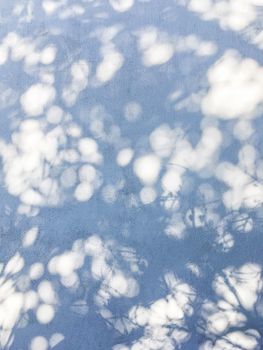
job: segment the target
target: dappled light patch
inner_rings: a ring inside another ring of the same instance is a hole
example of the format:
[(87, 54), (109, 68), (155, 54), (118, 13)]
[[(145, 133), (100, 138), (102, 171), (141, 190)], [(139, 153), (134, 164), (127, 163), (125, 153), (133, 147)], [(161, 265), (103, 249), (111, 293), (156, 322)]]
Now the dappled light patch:
[(56, 57), (56, 48), (53, 46), (48, 46), (41, 51), (40, 56), (40, 62), (45, 65), (47, 65), (52, 64)]
[(38, 262), (37, 262), (33, 264), (32, 264), (29, 271), (29, 278), (30, 276), (31, 280), (35, 280), (39, 279), (43, 276), (44, 272), (44, 267), (42, 263)]
[[(78, 125), (65, 121), (67, 127), (65, 131), (61, 126), (55, 125), (50, 129), (44, 120), (33, 120), (27, 119), (20, 123), (19, 129), (14, 132), (12, 136), (12, 143), (7, 143), (2, 147), (0, 152), (4, 161), (4, 170), (6, 184), (10, 193), (15, 196), (19, 196), (21, 202), (28, 207), (38, 207), (48, 204), (54, 206), (58, 205), (64, 198), (64, 191), (71, 192), (71, 197), (75, 197), (77, 200), (84, 201), (90, 199), (93, 194), (101, 185), (101, 175), (91, 164), (99, 166), (103, 159), (95, 139), (82, 137), (82, 132)], [(62, 118), (62, 110), (59, 106), (54, 106), (49, 109), (47, 117), (49, 121), (57, 123), (58, 119)], [(77, 150), (70, 147), (71, 143), (78, 145)], [(65, 166), (69, 163), (73, 164), (70, 168)], [(53, 169), (57, 168), (58, 173)]]
[(217, 46), (214, 42), (201, 40), (203, 39), (199, 37), (196, 35), (192, 34), (184, 37), (178, 37), (175, 44), (175, 49), (177, 53), (187, 52), (191, 52), (198, 56), (203, 57), (210, 56), (214, 55), (217, 51), (218, 50)]
[[(131, 272), (127, 272), (135, 269), (133, 268), (136, 267), (136, 271), (139, 271), (138, 262), (129, 260), (129, 255), (122, 255), (122, 257), (126, 262), (128, 270), (125, 274), (118, 262), (113, 260), (114, 258), (114, 251), (111, 253), (110, 251), (112, 244), (106, 245), (104, 248), (101, 241), (97, 236), (92, 236), (86, 241), (85, 248), (86, 254), (92, 257), (91, 272), (94, 278), (101, 281), (101, 285), (95, 300), (97, 305), (106, 306), (111, 297), (126, 297), (131, 298), (139, 294), (139, 286), (135, 278), (133, 278)], [(122, 248), (119, 248), (121, 253)]]
[(52, 86), (43, 84), (37, 84), (33, 85), (22, 95), (20, 99), (21, 105), (25, 113), (29, 116), (34, 117), (43, 114), (44, 111), (46, 107), (52, 103), (56, 95), (55, 89)]
[(143, 156), (136, 159), (134, 163), (134, 171), (136, 175), (140, 180), (143, 184), (149, 185), (153, 184), (157, 181), (159, 174), (161, 166), (161, 163), (159, 158), (153, 154), (149, 154)]
[(47, 324), (51, 322), (53, 319), (55, 315), (55, 312), (53, 306), (48, 304), (40, 304), (36, 311), (36, 317), (39, 323), (43, 324)]
[(174, 53), (174, 46), (172, 42), (166, 33), (159, 32), (156, 27), (146, 27), (138, 33), (138, 47), (142, 54), (142, 61), (145, 66), (151, 66), (160, 65), (165, 63), (169, 61), (172, 57)]
[(39, 231), (38, 228), (39, 227), (35, 227), (37, 226), (33, 227), (24, 234), (23, 241), (23, 247), (28, 247), (32, 246), (35, 242), (38, 236)]
[(239, 209), (242, 205), (249, 208), (254, 208), (258, 207), (262, 204), (263, 198), (263, 188), (261, 183), (254, 179), (252, 173), (251, 175), (240, 167), (231, 163), (225, 162), (219, 164), (216, 170), (216, 176), (222, 181), (226, 183), (226, 185), (231, 188), (223, 194), (223, 202), (227, 208)]
[[(241, 58), (238, 52), (229, 50), (225, 53), (209, 70), (207, 75), (210, 88), (207, 94), (202, 101), (202, 112), (205, 114), (215, 116), (224, 119), (230, 119), (242, 117), (245, 118), (250, 118), (256, 115), (263, 101), (262, 87), (263, 83), (262, 75), (263, 69), (255, 60), (248, 58)], [(227, 102), (231, 100), (231, 104)]]
[(41, 336), (36, 336), (31, 340), (30, 349), (31, 350), (48, 350), (49, 345), (47, 339), (45, 337)]
[(157, 194), (154, 188), (149, 186), (144, 186), (140, 192), (140, 198), (143, 204), (149, 204), (155, 201)]
[(46, 112), (48, 122), (52, 124), (58, 124), (62, 119), (63, 115), (63, 111), (60, 107), (56, 105), (53, 105), (48, 109), (47, 114)]
[(55, 333), (50, 337), (49, 344), (51, 348), (53, 348), (59, 344), (64, 341), (65, 337), (62, 333)]
[(53, 14), (61, 7), (68, 2), (65, 0), (53, 1), (55, 0), (43, 0), (42, 2), (42, 6), (44, 10), (47, 15), (51, 15)]
[[(131, 344), (127, 349), (173, 349), (177, 344), (181, 344), (188, 340), (190, 336), (187, 329), (187, 318), (191, 316), (193, 311), (191, 305), (195, 298), (195, 292), (190, 286), (180, 281), (171, 273), (167, 273), (164, 278), (170, 293), (164, 297), (153, 302), (148, 308), (140, 305), (132, 307), (129, 312), (129, 318), (133, 326), (142, 328), (144, 332), (143, 336)], [(122, 349), (122, 345), (126, 349), (125, 345), (118, 344), (114, 349)]]
[(113, 8), (115, 11), (120, 12), (125, 12), (131, 9), (134, 4), (134, 0), (109, 0), (110, 4)]
[(186, 228), (187, 228), (184, 220), (181, 214), (179, 212), (178, 214), (174, 214), (170, 219), (164, 231), (165, 234), (172, 237), (177, 239), (181, 239), (185, 238), (186, 234)]
[(240, 31), (244, 29), (254, 22), (257, 18), (258, 11), (263, 4), (262, 0), (245, 0), (237, 3), (235, 0), (220, 1), (210, 0), (187, 0), (185, 3), (190, 10), (201, 16), (202, 19), (206, 21), (209, 20), (214, 20), (218, 21), (221, 27), (225, 29), (230, 29), (236, 31)]
[(96, 71), (96, 78), (99, 84), (104, 84), (113, 79), (113, 78), (117, 72), (122, 66), (124, 62), (124, 60), (122, 54), (115, 49), (115, 48), (111, 46), (107, 47), (108, 46), (104, 47), (101, 53), (103, 58), (102, 57), (102, 61), (98, 64)]
[(177, 136), (178, 136), (176, 130), (172, 130), (168, 125), (164, 124), (162, 125), (161, 125), (152, 132), (149, 139), (150, 144), (153, 150), (158, 156), (163, 157), (169, 157), (174, 148)]
[(208, 341), (201, 345), (200, 350), (233, 350), (237, 349), (246, 350), (254, 350), (258, 349), (260, 340), (260, 336), (257, 330), (252, 329), (248, 329), (243, 332), (242, 331), (228, 332), (224, 337), (220, 338), (214, 342)]
[[(246, 328), (246, 323), (250, 321), (247, 318), (249, 312), (253, 312), (255, 308), (262, 290), (261, 268), (258, 264), (247, 263), (239, 268), (229, 267), (225, 269), (222, 273), (217, 275), (213, 284), (214, 289), (219, 298), (216, 304), (212, 302), (207, 301), (203, 303), (201, 326), (202, 330), (210, 339), (215, 335), (219, 336), (215, 342), (208, 340), (202, 345), (201, 349), (234, 349), (238, 348), (243, 349), (258, 349), (259, 335), (257, 331)], [(232, 332), (230, 331), (236, 328), (236, 331)], [(244, 330), (237, 330), (241, 328)]]
[(80, 60), (75, 62), (71, 65), (70, 74), (71, 81), (69, 85), (65, 88), (64, 88), (62, 93), (62, 97), (66, 105), (66, 106), (70, 107), (74, 105), (75, 104), (80, 93), (87, 87), (88, 83), (88, 78), (90, 70), (89, 63), (85, 60)]
[(120, 150), (117, 156), (116, 160), (118, 165), (122, 167), (126, 167), (131, 161), (133, 157), (134, 152), (133, 151), (131, 148), (125, 148), (121, 150)]
[[(47, 280), (41, 280), (36, 291), (29, 281), (29, 283), (22, 282), (21, 278), (26, 278), (26, 275), (22, 276), (18, 279), (18, 273), (23, 270), (24, 272), (28, 268), (20, 263), (22, 257), (17, 253), (14, 257), (9, 260), (5, 267), (4, 272), (1, 277), (0, 286), (0, 305), (1, 313), (0, 322), (1, 326), (0, 335), (0, 343), (3, 348), (9, 345), (10, 346), (14, 340), (12, 335), (13, 331), (16, 327), (20, 328), (25, 326), (29, 323), (28, 313), (35, 312), (36, 319), (43, 324), (49, 323), (55, 317), (55, 311), (54, 307), (57, 302), (57, 297), (55, 291), (51, 282)], [(47, 342), (43, 342), (42, 337), (36, 337), (32, 339), (31, 346), (32, 349), (40, 349), (43, 343), (47, 344)], [(41, 301), (46, 303), (39, 304), (40, 300)], [(14, 263), (16, 266), (12, 267)], [(31, 267), (32, 270), (33, 265)]]
[(24, 37), (15, 32), (9, 32), (3, 39), (0, 48), (0, 65), (6, 64), (9, 58), (15, 63), (23, 61), (26, 69), (32, 68), (40, 64), (47, 66), (53, 63), (56, 57), (57, 51), (55, 45), (48, 45), (43, 48), (39, 48), (41, 46), (30, 37)]

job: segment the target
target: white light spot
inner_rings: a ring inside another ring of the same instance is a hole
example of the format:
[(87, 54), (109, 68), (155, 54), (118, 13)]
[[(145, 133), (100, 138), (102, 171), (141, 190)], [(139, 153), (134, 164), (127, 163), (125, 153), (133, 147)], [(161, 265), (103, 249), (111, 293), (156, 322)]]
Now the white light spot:
[(140, 192), (140, 198), (143, 204), (149, 204), (155, 201), (157, 195), (155, 189), (151, 187), (143, 187), (143, 188)]
[(170, 193), (174, 193), (174, 194), (178, 192), (182, 184), (181, 177), (180, 173), (174, 170), (170, 170), (166, 172), (162, 179), (162, 186), (164, 190)]
[(0, 65), (1, 65), (5, 64), (8, 58), (8, 48), (6, 46), (2, 45), (0, 47)]
[(48, 348), (48, 342), (45, 338), (41, 336), (37, 336), (32, 339), (30, 346), (30, 350), (47, 350)]
[(54, 309), (51, 305), (43, 304), (39, 306), (36, 313), (37, 320), (42, 324), (46, 324), (50, 322), (51, 322), (54, 317), (55, 313)]
[(110, 0), (110, 3), (114, 10), (120, 12), (124, 12), (130, 10), (130, 9), (134, 4), (134, 0)]
[(111, 80), (122, 66), (124, 61), (123, 57), (119, 52), (111, 50), (106, 50), (102, 61), (98, 66), (96, 70), (96, 76), (99, 82), (104, 83), (105, 83)]
[(143, 62), (145, 66), (149, 66), (160, 65), (165, 63), (169, 61), (172, 57), (174, 53), (174, 51), (173, 46), (169, 43), (156, 43), (151, 46), (151, 47), (144, 51), (143, 58)]
[(82, 182), (89, 182), (91, 183), (95, 181), (96, 177), (96, 170), (92, 165), (86, 164), (79, 169), (79, 180)]
[(131, 161), (133, 157), (134, 152), (133, 151), (131, 148), (126, 148), (119, 151), (119, 152), (116, 160), (118, 165), (122, 167), (124, 167), (128, 165)]
[(48, 111), (47, 112), (47, 119), (49, 123), (54, 124), (58, 124), (61, 120), (63, 116), (63, 111), (59, 106), (53, 105), (55, 106), (50, 107)]
[(27, 247), (32, 246), (35, 242), (37, 238), (38, 234), (38, 227), (34, 227), (32, 228), (24, 234), (23, 241), (22, 240), (23, 247)]
[(29, 276), (31, 280), (36, 280), (40, 278), (41, 278), (44, 273), (44, 267), (42, 263), (35, 263), (31, 265), (29, 272)]
[(50, 338), (49, 344), (51, 348), (55, 347), (57, 345), (62, 342), (65, 338), (63, 334), (59, 333), (54, 333)]
[(8, 262), (6, 265), (5, 270), (4, 269), (5, 274), (14, 274), (22, 270), (24, 266), (25, 262), (24, 263), (24, 258), (18, 253), (16, 253)]
[(41, 282), (38, 286), (38, 293), (43, 302), (50, 304), (52, 304), (56, 303), (56, 294), (50, 281), (44, 280), (45, 281), (41, 281)]
[(49, 46), (42, 50), (40, 58), (41, 63), (45, 65), (51, 64), (55, 59), (56, 55), (56, 48), (53, 46)]
[(211, 67), (208, 72), (208, 80), (210, 84), (210, 88), (206, 96), (203, 98), (201, 106), (204, 114), (218, 117), (224, 119), (242, 118), (254, 117), (257, 113), (258, 108), (263, 100), (263, 67), (259, 66), (257, 62), (252, 59), (242, 59), (236, 51), (227, 51), (222, 58)]
[(81, 182), (77, 187), (74, 193), (75, 198), (79, 201), (87, 201), (91, 198), (93, 194), (93, 189), (92, 187), (89, 183), (85, 182)]
[(39, 298), (36, 292), (32, 290), (30, 290), (30, 291), (24, 294), (24, 309), (27, 311), (31, 309), (33, 309), (37, 306)]
[(135, 173), (143, 184), (145, 184), (150, 185), (155, 183), (159, 175), (159, 173), (161, 165), (159, 158), (153, 154), (149, 154), (144, 156), (143, 156), (135, 160), (134, 165), (134, 171)]
[(20, 100), (22, 107), (25, 113), (30, 116), (36, 116), (41, 115), (44, 111), (44, 110), (55, 98), (56, 94), (55, 90), (52, 86), (45, 84), (39, 84), (41, 83), (33, 85), (21, 96)]
[(84, 138), (80, 140), (78, 146), (79, 150), (82, 155), (89, 156), (97, 152), (98, 148), (96, 141), (90, 138)]

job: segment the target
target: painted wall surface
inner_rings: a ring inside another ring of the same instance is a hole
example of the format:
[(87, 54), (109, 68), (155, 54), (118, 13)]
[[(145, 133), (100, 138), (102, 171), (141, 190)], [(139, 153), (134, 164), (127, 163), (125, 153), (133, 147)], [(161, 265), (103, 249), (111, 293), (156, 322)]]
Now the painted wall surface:
[(259, 350), (263, 348), (263, 281), (262, 277), (263, 249), (262, 227), (263, 179), (263, 130), (262, 117), (263, 95), (263, 0), (1, 0), (0, 5), (0, 132), (0, 349), (21, 350), (196, 350)]

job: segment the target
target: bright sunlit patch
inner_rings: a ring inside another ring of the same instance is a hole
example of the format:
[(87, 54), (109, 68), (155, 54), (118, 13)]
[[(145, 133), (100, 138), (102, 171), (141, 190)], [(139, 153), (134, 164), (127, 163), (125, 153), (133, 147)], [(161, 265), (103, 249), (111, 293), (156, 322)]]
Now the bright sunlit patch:
[(90, 138), (84, 138), (80, 140), (79, 143), (78, 147), (81, 154), (85, 155), (89, 155), (94, 153), (97, 152), (98, 147), (96, 141)]
[(201, 345), (200, 350), (236, 350), (234, 349), (254, 350), (259, 349), (260, 338), (260, 334), (256, 330), (252, 329), (246, 329), (248, 330), (230, 332), (220, 338), (219, 336), (213, 345), (212, 341), (207, 341)]
[(216, 116), (223, 119), (230, 119), (242, 117), (254, 117), (257, 113), (258, 108), (263, 101), (263, 69), (257, 62), (252, 59), (242, 59), (236, 51), (227, 51), (215, 65), (210, 68), (208, 72), (208, 80), (210, 84), (210, 88), (207, 94), (203, 99), (201, 105), (203, 113), (206, 115)]
[(164, 43), (156, 43), (144, 51), (143, 60), (144, 65), (147, 66), (161, 65), (169, 61), (172, 57), (174, 53), (174, 51), (173, 46), (169, 43)]
[(103, 58), (102, 60), (97, 67), (96, 72), (96, 77), (99, 83), (103, 84), (113, 79), (113, 78), (117, 72), (122, 66), (124, 62), (124, 59), (121, 53), (117, 51), (114, 48), (110, 47), (109, 48), (105, 48), (103, 51)]
[(136, 159), (134, 163), (134, 167), (133, 168), (136, 175), (140, 180), (143, 184), (150, 185), (154, 184), (158, 178), (161, 166), (161, 163), (159, 158), (153, 154), (150, 154), (146, 155)]
[(78, 147), (78, 148), (83, 158), (83, 160), (96, 164), (100, 163), (102, 159), (102, 157), (98, 150), (98, 145), (96, 141), (94, 139), (86, 137), (79, 140)]
[(123, 12), (127, 11), (131, 9), (134, 3), (134, 0), (109, 0), (111, 5), (115, 11), (122, 12)]
[(77, 274), (77, 273), (74, 272), (69, 275), (63, 276), (62, 276), (60, 280), (63, 286), (67, 287), (65, 288), (71, 288), (80, 286), (79, 285), (79, 278)]
[(203, 0), (191, 0), (187, 1), (189, 10), (196, 12), (199, 15), (205, 20), (217, 20), (223, 29), (230, 29), (235, 31), (239, 31), (243, 30), (256, 20), (257, 16), (258, 6), (262, 6), (263, 4), (261, 0), (248, 0), (237, 2), (234, 0), (221, 1)]
[(142, 59), (144, 66), (150, 66), (161, 65), (169, 61), (173, 57), (174, 51), (174, 45), (171, 39), (167, 33), (159, 31), (156, 27), (146, 27), (137, 33), (138, 37), (138, 47), (140, 51), (141, 49), (142, 55)]
[(84, 255), (78, 252), (66, 251), (66, 252), (60, 255), (53, 257), (50, 261), (48, 265), (48, 269), (51, 274), (57, 274), (61, 276), (68, 276), (70, 275), (76, 270), (83, 266), (84, 262)]
[(6, 265), (4, 270), (5, 274), (15, 274), (22, 270), (25, 264), (24, 258), (18, 253), (17, 253), (11, 258), (10, 259)]
[(41, 84), (39, 83), (34, 85), (33, 85), (22, 95), (20, 99), (21, 105), (24, 111), (27, 115), (32, 117), (40, 115), (44, 112), (44, 110), (48, 105), (52, 103), (55, 98), (56, 94), (56, 92), (53, 86), (45, 84)]
[(165, 191), (169, 193), (173, 193), (173, 194), (177, 193), (180, 189), (182, 184), (181, 175), (178, 171), (174, 170), (168, 170), (165, 174), (162, 179), (162, 186), (164, 190)]
[(41, 336), (37, 336), (33, 338), (30, 345), (30, 350), (48, 350), (48, 342), (45, 337)]
[(8, 58), (8, 48), (6, 46), (2, 45), (0, 47), (0, 65), (1, 65), (5, 64)]
[[(51, 348), (53, 348), (60, 343), (65, 339), (65, 336), (63, 334), (59, 333), (55, 333), (50, 337), (49, 344)], [(36, 350), (38, 350), (37, 348)]]
[(38, 236), (38, 227), (33, 227), (25, 233), (23, 238), (23, 242), (22, 243), (24, 247), (28, 247), (33, 245), (35, 242)]
[(71, 74), (73, 78), (73, 82), (77, 82), (81, 85), (86, 86), (87, 78), (89, 74), (90, 70), (90, 68), (88, 62), (84, 60), (80, 60), (76, 62), (71, 66)]
[(64, 0), (57, 0), (59, 1), (51, 0), (43, 0), (42, 2), (42, 6), (47, 15), (51, 15), (64, 4), (67, 2)]
[(31, 279), (32, 280), (36, 280), (40, 278), (41, 278), (44, 273), (44, 267), (42, 263), (35, 263), (31, 265), (29, 272), (29, 276)]
[(74, 194), (75, 198), (79, 201), (84, 202), (82, 201), (87, 201), (92, 197), (93, 193), (93, 189), (91, 184), (87, 182), (81, 182), (76, 188)]
[[(176, 279), (172, 273), (167, 273), (165, 277), (167, 280), (167, 289), (172, 292), (164, 297), (156, 300), (146, 307), (140, 305), (134, 306), (131, 308), (128, 315), (133, 325), (143, 330), (143, 334), (133, 345), (131, 349), (164, 349), (174, 349), (175, 342), (181, 343), (188, 340), (189, 336), (185, 319), (186, 317), (191, 315), (192, 311), (191, 303), (195, 300), (195, 293), (189, 285), (182, 283)], [(178, 325), (178, 331), (170, 333), (170, 327), (175, 324)], [(116, 349), (122, 349), (120, 345)], [(183, 332), (180, 332), (181, 328), (183, 328)]]
[(173, 149), (173, 147), (175, 143), (175, 136), (173, 130), (171, 130), (169, 126), (165, 124), (162, 124), (152, 132), (149, 139), (151, 147), (156, 154), (161, 157), (169, 157)]
[(241, 214), (239, 214), (235, 219), (233, 223), (233, 229), (238, 232), (241, 233), (248, 233), (252, 231), (254, 225), (252, 217), (245, 213)]
[(40, 56), (40, 60), (42, 64), (47, 65), (52, 64), (56, 57), (56, 48), (53, 46), (49, 46), (45, 48), (42, 51)]
[(38, 300), (39, 301), (38, 295), (35, 291), (31, 290), (24, 294), (24, 310), (26, 311), (30, 310), (35, 309), (38, 304)]
[(79, 173), (79, 180), (82, 182), (91, 182), (95, 181), (97, 174), (96, 175), (96, 170), (92, 165), (86, 164), (81, 167), (80, 166)]
[(241, 141), (247, 140), (253, 133), (253, 128), (251, 124), (248, 120), (241, 120), (236, 123), (234, 128), (233, 133), (236, 138)]
[(128, 165), (131, 161), (133, 157), (134, 152), (133, 151), (131, 148), (125, 148), (120, 151), (119, 152), (116, 159), (118, 165), (122, 167), (124, 167)]
[(155, 189), (152, 187), (148, 187), (146, 186), (145, 188), (144, 186), (140, 192), (140, 198), (143, 204), (149, 204), (155, 201), (155, 200), (157, 196)]
[(43, 204), (42, 196), (36, 191), (33, 190), (33, 189), (29, 189), (27, 190), (21, 194), (20, 199), (23, 203), (30, 205), (33, 205), (38, 206), (42, 204)]
[(46, 303), (51, 304), (53, 304), (57, 302), (57, 297), (55, 291), (51, 282), (47, 280), (44, 280), (40, 282), (38, 286), (38, 294), (41, 300)]
[(53, 306), (46, 304), (41, 304), (38, 308), (36, 312), (36, 316), (39, 323), (43, 324), (47, 324), (52, 321), (55, 315), (55, 311), (53, 307)]
[(80, 93), (87, 87), (88, 83), (88, 78), (90, 71), (90, 67), (89, 63), (85, 60), (79, 60), (75, 62), (72, 65), (70, 70), (71, 82), (68, 86), (64, 88), (62, 93), (62, 97), (66, 105), (71, 107), (75, 104)]
[(165, 229), (165, 234), (179, 240), (184, 239), (186, 235), (186, 225), (181, 215), (179, 213), (178, 215), (174, 215)]

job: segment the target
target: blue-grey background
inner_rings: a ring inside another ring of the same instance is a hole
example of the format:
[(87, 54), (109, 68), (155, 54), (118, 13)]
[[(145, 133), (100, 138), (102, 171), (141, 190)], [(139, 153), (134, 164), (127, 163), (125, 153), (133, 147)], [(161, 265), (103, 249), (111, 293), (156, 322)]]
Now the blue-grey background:
[(262, 274), (263, 246), (262, 234), (263, 172), (262, 148), (263, 52), (262, 20), (263, 0), (181, 0), (9, 0), (0, 2), (0, 154), (1, 158), (0, 219), (1, 238), (0, 255), (0, 348), (16, 350), (100, 350), (149, 350), (153, 349), (248, 350), (261, 349), (263, 330)]

